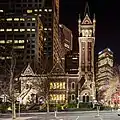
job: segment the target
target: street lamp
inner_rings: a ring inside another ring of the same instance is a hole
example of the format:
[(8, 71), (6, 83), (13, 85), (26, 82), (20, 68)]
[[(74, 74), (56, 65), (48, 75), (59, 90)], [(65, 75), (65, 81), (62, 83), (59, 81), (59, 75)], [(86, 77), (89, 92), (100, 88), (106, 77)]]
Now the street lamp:
[(78, 103), (77, 104), (77, 108), (79, 108), (79, 95), (77, 98)]
[(20, 97), (16, 100), (19, 101), (19, 119), (20, 117), (20, 105), (22, 102), (22, 97), (21, 99)]

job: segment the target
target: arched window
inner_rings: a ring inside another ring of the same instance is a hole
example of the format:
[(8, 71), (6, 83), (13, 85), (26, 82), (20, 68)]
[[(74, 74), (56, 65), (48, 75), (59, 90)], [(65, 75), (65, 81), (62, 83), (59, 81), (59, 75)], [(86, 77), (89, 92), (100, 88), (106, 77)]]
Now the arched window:
[(86, 98), (86, 102), (89, 102), (89, 96), (87, 94)]
[(72, 82), (71, 85), (71, 89), (75, 89), (75, 82)]
[(83, 102), (85, 103), (89, 102), (89, 96), (90, 95), (86, 94), (84, 95), (83, 96)]
[(75, 94), (72, 94), (71, 96), (71, 100), (75, 100)]
[(85, 102), (85, 96), (83, 96), (83, 102)]

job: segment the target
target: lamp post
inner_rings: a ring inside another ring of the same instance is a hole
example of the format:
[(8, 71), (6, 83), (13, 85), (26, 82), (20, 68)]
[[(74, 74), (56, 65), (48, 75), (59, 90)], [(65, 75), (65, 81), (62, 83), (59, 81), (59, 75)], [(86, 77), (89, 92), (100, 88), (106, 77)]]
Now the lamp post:
[(55, 119), (57, 116), (57, 106), (58, 100), (56, 98), (55, 104), (56, 104), (55, 108), (56, 106), (55, 111)]
[(77, 104), (77, 108), (79, 108), (79, 95), (77, 98), (78, 103)]

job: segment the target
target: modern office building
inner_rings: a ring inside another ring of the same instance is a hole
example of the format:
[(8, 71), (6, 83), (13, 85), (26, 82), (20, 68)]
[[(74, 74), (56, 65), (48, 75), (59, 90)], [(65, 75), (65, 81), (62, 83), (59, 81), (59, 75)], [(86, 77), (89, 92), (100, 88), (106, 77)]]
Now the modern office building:
[(0, 1), (0, 9), (2, 13), (1, 14), (2, 16), (6, 16), (6, 14), (11, 13), (11, 14), (14, 13), (18, 15), (22, 15), (24, 16), (28, 15), (28, 16), (32, 15), (39, 16), (43, 24), (44, 36), (43, 35), (44, 39), (44, 62), (47, 64), (45, 68), (44, 69), (49, 72), (52, 68), (56, 62), (57, 61), (59, 60), (59, 63), (62, 64), (62, 60), (60, 52), (61, 53), (62, 53), (61, 46), (58, 36), (59, 32), (59, 0), (6, 0), (4, 1)]
[(20, 70), (18, 71), (22, 70), (25, 65), (29, 63), (33, 64), (34, 68), (34, 69), (37, 73), (41, 68), (42, 71), (43, 67), (43, 61), (42, 63), (43, 57), (43, 26), (39, 16), (23, 16), (11, 14), (9, 15), (4, 16), (6, 17), (1, 16), (0, 21), (1, 19), (0, 32), (0, 46), (4, 47), (3, 48), (3, 51), (1, 55), (1, 59), (2, 61), (6, 61), (12, 64), (11, 61), (13, 58), (13, 56), (16, 62), (13, 64), (17, 64), (15, 66), (15, 71)]
[(65, 72), (69, 74), (77, 74), (78, 73), (79, 59), (79, 54), (76, 52), (69, 51), (66, 55), (65, 62)]
[(65, 70), (65, 65), (66, 63), (65, 64), (66, 59), (65, 56), (67, 53), (68, 52), (72, 50), (72, 44), (73, 38), (72, 31), (65, 26), (66, 25), (60, 24), (59, 25), (59, 39), (61, 44), (62, 54), (61, 52), (62, 60), (62, 65), (64, 68)]
[(104, 101), (105, 97), (105, 93), (106, 91), (109, 87), (110, 81), (112, 80), (113, 76), (113, 52), (108, 48), (105, 49), (98, 53), (98, 61), (97, 72), (96, 79), (96, 83), (98, 94), (98, 100), (100, 100)]

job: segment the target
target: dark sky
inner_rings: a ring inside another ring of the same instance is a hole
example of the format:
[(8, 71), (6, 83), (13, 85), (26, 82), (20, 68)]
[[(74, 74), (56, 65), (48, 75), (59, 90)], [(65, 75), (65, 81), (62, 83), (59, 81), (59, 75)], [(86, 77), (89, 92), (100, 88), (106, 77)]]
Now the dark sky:
[[(95, 49), (95, 53), (97, 53), (107, 47), (108, 47), (113, 51), (115, 59), (115, 63), (116, 62), (120, 64), (120, 18), (120, 5), (119, 0), (111, 0), (111, 3), (110, 0), (88, 0), (90, 12), (91, 17), (92, 17), (94, 12), (96, 15), (96, 32)], [(78, 14), (80, 13), (82, 17), (84, 16), (85, 6), (86, 1), (84, 0), (60, 0), (60, 23), (64, 24), (65, 25), (70, 29), (72, 30), (74, 38), (73, 43), (74, 41), (74, 50), (76, 50), (77, 46), (77, 39), (76, 37), (78, 33), (77, 28), (77, 24)]]

